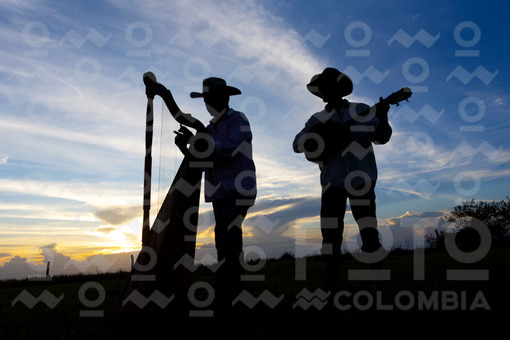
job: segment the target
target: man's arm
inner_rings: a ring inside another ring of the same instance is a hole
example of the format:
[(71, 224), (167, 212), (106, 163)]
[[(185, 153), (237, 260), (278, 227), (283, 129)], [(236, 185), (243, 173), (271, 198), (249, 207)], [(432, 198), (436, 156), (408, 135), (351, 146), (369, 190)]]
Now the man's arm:
[(308, 149), (304, 146), (308, 138), (308, 134), (312, 128), (320, 122), (318, 119), (313, 116), (305, 123), (305, 127), (296, 135), (294, 140), (293, 143), (293, 148), (294, 152), (298, 153), (302, 153), (306, 151)]
[(163, 85), (152, 79), (148, 77), (144, 77), (144, 83), (146, 86), (146, 95), (150, 98), (154, 98), (156, 94), (162, 98), (174, 119), (181, 124), (195, 129), (198, 132), (205, 132), (205, 127), (198, 119), (194, 118), (191, 114), (183, 113), (180, 109), (175, 101), (171, 92)]
[(173, 132), (176, 134), (175, 139), (175, 143), (184, 156), (191, 160), (204, 162), (213, 161), (215, 156), (215, 148), (213, 139), (205, 132), (198, 132), (194, 135), (191, 131), (184, 126), (181, 125), (180, 129)]

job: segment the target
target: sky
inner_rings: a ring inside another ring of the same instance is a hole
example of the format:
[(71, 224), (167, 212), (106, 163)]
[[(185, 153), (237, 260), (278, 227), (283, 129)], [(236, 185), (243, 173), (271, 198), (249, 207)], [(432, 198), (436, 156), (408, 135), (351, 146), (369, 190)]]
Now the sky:
[[(335, 67), (351, 77), (355, 89), (347, 100), (372, 104), (405, 86), (414, 92), (409, 101), (390, 108), (389, 118), (394, 134), (388, 144), (374, 146), (379, 173), (376, 189), (379, 230), (385, 248), (423, 246), (423, 236), (438, 228), (448, 228), (443, 219), (455, 206), (466, 200), (502, 200), (509, 196), (510, 180), (509, 122), (507, 114), (509, 95), (507, 58), (509, 50), (506, 34), (509, 29), (503, 1), (370, 1), (305, 0), (217, 1), (174, 0), (102, 1), (1, 0), (0, 5), (0, 223), (0, 279), (42, 273), (48, 260), (54, 273), (105, 271), (130, 268), (130, 255), (141, 247), (144, 145), (146, 102), (142, 74), (150, 70), (171, 91), (182, 110), (207, 123), (210, 119), (202, 100), (189, 98), (189, 91), (201, 91), (202, 80), (213, 75), (240, 89), (243, 95), (231, 97), (230, 106), (245, 113), (251, 124), (259, 194), (243, 225), (246, 257), (278, 257), (286, 251), (299, 256), (318, 254), (321, 242), (319, 224), (320, 195), (319, 168), (292, 150), (292, 141), (312, 114), (323, 109), (324, 103), (307, 91), (306, 84), (326, 67)], [(177, 127), (158, 96), (153, 103), (155, 109), (151, 214), (154, 218), (183, 156), (173, 147), (173, 132)], [(201, 198), (196, 260), (202, 263), (215, 262), (213, 208)], [(350, 251), (359, 249), (357, 226), (348, 210), (343, 248)]]

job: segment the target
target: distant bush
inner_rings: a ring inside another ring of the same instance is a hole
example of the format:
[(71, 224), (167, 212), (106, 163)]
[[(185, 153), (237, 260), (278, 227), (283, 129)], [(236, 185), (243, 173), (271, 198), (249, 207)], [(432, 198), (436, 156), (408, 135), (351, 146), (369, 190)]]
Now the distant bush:
[(294, 260), (295, 258), (294, 254), (293, 254), (290, 252), (286, 252), (282, 254), (279, 258), (279, 260)]
[(443, 250), (445, 247), (445, 240), (446, 230), (439, 230), (435, 229), (435, 235), (430, 234), (425, 236), (425, 242), (428, 248), (435, 249)]
[(447, 231), (443, 230), (439, 231), (435, 230), (435, 235), (426, 235), (425, 240), (428, 247), (434, 249), (445, 249), (445, 240), (454, 239), (458, 248), (464, 251), (471, 251), (477, 248), (482, 240), (481, 233), (485, 230), (490, 231), (491, 245), (510, 245), (510, 237), (509, 233), (510, 227), (510, 200), (507, 196), (507, 200), (497, 201), (477, 201), (473, 199), (470, 201), (464, 201), (461, 205), (455, 206), (453, 211), (444, 219), (448, 222), (454, 223), (455, 227), (451, 232), (455, 234), (455, 238), (450, 238)]

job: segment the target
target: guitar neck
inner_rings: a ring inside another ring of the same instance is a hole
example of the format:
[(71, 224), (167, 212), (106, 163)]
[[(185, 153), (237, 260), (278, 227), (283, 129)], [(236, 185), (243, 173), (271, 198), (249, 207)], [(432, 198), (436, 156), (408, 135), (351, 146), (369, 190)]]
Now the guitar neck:
[(358, 114), (356, 115), (359, 117), (364, 117), (368, 115), (372, 112), (376, 112), (376, 106), (381, 103), (385, 102), (392, 105), (396, 105), (398, 106), (400, 102), (406, 100), (407, 102), (408, 98), (410, 98), (412, 94), (411, 90), (407, 87), (405, 87), (400, 90), (396, 92), (393, 93), (384, 99), (381, 98), (378, 103), (365, 110)]

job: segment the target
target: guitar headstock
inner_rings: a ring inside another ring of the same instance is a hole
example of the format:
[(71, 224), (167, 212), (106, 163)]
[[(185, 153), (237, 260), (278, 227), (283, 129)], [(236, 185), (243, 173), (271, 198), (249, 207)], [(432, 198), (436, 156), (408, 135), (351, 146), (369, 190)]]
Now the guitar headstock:
[(398, 106), (401, 101), (406, 100), (406, 101), (411, 97), (412, 93), (411, 89), (409, 87), (405, 87), (400, 90), (396, 92), (393, 93), (384, 100), (391, 104), (395, 104)]

